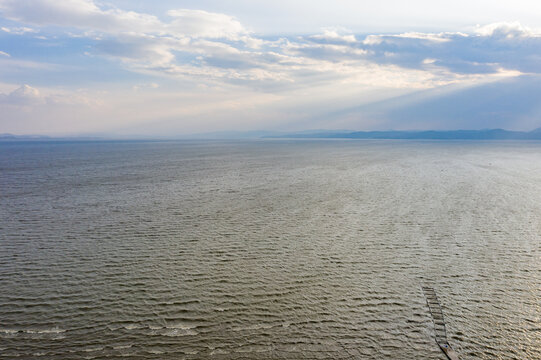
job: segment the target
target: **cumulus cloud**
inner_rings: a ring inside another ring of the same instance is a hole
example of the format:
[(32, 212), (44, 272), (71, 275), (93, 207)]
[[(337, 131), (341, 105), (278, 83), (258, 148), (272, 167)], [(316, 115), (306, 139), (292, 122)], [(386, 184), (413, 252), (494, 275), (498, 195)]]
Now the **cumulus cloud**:
[(0, 105), (29, 109), (43, 105), (87, 105), (91, 106), (98, 105), (99, 101), (94, 100), (83, 94), (75, 92), (76, 93), (57, 92), (44, 94), (38, 89), (26, 84), (24, 84), (8, 93), (0, 93)]
[(146, 63), (152, 66), (162, 66), (171, 63), (175, 57), (172, 52), (173, 49), (177, 49), (186, 44), (188, 40), (181, 40), (151, 35), (131, 34), (122, 34), (115, 37), (109, 37), (103, 38), (97, 41), (96, 48), (99, 53), (112, 57), (118, 58), (126, 62), (139, 63)]
[(393, 35), (368, 35), (362, 42), (362, 47), (367, 50), (371, 60), (380, 63), (391, 63), (404, 67), (430, 70), (437, 66), (459, 74), (485, 74), (496, 73), (506, 70), (514, 70), (527, 73), (541, 73), (541, 64), (539, 56), (541, 49), (541, 38), (539, 33), (522, 27), (518, 24), (499, 23), (477, 28), (474, 33), (468, 34), (460, 32), (452, 33), (427, 34), (419, 33), (408, 33)]
[(184, 34), (193, 37), (216, 38), (239, 39), (239, 36), (247, 32), (239, 21), (228, 15), (215, 13), (199, 10), (178, 9), (168, 11), (167, 14), (175, 20), (167, 25), (168, 29), (175, 33)]
[[(238, 39), (242, 35), (247, 33), (242, 24), (229, 15), (208, 12), (200, 10), (179, 9), (167, 11), (167, 15), (171, 18), (171, 22), (163, 22), (153, 15), (123, 10), (114, 7), (106, 8), (100, 7), (92, 0), (0, 0), (0, 10), (3, 16), (10, 19), (39, 26), (48, 25), (74, 28), (107, 33), (158, 34), (162, 36), (183, 37), (200, 37)], [(15, 29), (1, 28), (7, 32), (16, 32), (21, 33), (35, 30), (28, 28), (21, 28)]]
[[(175, 9), (166, 12), (163, 21), (154, 15), (123, 10), (91, 0), (0, 0), (0, 12), (4, 17), (22, 23), (17, 29), (29, 29), (25, 25), (62, 27), (80, 33), (69, 35), (90, 39), (88, 53), (116, 60), (125, 68), (148, 75), (177, 78), (207, 85), (228, 84), (241, 85), (264, 91), (286, 90), (295, 87), (331, 84), (356, 83), (360, 85), (401, 88), (427, 88), (460, 82), (471, 82), (498, 74), (541, 73), (541, 33), (514, 23), (499, 23), (476, 28), (470, 33), (456, 32), (434, 33), (411, 32), (394, 34), (357, 36), (342, 29), (326, 28), (320, 34), (284, 37), (272, 40), (257, 37), (232, 16), (199, 10)], [(15, 34), (15, 30), (3, 30)]]
[(39, 26), (48, 25), (81, 28), (110, 32), (132, 31), (136, 29), (139, 31), (159, 31), (161, 23), (155, 16), (128, 11), (123, 11), (115, 8), (107, 9), (103, 9), (99, 7), (91, 0), (65, 0), (61, 1), (49, 0), (0, 0), (0, 10), (4, 17), (14, 20)]
[(39, 90), (28, 85), (23, 85), (18, 88), (7, 94), (0, 94), (0, 104), (3, 104), (19, 106), (27, 106), (39, 104), (45, 101), (40, 94)]
[(533, 29), (523, 26), (518, 22), (497, 22), (499, 23), (494, 23), (483, 26), (479, 26), (475, 29), (475, 33), (482, 36), (486, 36), (490, 37), (499, 38), (511, 39), (516, 38), (541, 37), (541, 31)]
[(340, 34), (338, 30), (334, 29), (324, 29), (324, 33), (310, 36), (309, 35), (309, 39), (317, 41), (321, 41), (327, 43), (354, 43), (357, 41), (356, 37), (352, 34)]

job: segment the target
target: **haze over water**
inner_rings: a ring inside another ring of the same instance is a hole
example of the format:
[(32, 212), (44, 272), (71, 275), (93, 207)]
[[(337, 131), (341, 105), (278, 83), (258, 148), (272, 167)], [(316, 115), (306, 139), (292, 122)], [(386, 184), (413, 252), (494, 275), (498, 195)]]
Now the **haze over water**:
[(0, 147), (0, 359), (33, 358), (244, 359), (445, 359), (434, 340), (433, 325), (420, 285), (433, 285), (442, 303), (449, 341), (462, 359), (541, 359), (541, 142), (293, 141), (213, 142), (195, 141), (173, 142), (2, 143)]

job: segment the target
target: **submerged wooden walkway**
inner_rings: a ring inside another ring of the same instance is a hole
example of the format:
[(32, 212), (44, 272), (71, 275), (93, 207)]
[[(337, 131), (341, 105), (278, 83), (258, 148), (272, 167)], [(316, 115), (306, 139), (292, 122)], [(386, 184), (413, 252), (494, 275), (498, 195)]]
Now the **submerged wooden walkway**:
[(458, 356), (454, 350), (450, 346), (447, 340), (446, 328), (440, 303), (439, 302), (434, 289), (430, 287), (423, 286), (422, 289), (424, 294), (431, 314), (433, 319), (434, 325), (435, 336), (436, 342), (440, 348), (450, 360), (459, 360)]

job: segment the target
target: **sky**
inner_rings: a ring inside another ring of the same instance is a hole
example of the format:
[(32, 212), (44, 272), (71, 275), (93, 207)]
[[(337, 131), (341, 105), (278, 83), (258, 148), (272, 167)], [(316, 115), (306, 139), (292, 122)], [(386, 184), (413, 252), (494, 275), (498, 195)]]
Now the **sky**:
[(541, 2), (521, 0), (507, 1), (463, 1), (390, 0), (370, 1), (336, 0), (332, 1), (178, 0), (0, 0), (0, 133), (62, 135), (172, 136), (219, 131), (295, 131), (313, 129), (385, 130), (441, 130), (503, 128), (511, 130), (530, 130), (541, 127)]

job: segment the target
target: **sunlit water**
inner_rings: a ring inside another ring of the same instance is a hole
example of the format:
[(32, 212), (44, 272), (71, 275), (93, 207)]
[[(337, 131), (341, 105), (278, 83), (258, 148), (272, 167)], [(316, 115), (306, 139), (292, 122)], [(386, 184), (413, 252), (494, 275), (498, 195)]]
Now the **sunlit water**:
[(178, 359), (445, 359), (434, 341), (433, 324), (420, 286), (426, 284), (435, 287), (442, 304), (450, 342), (462, 359), (541, 359), (541, 143), (515, 142), (285, 141), (255, 141), (251, 142), (117, 142), (0, 144), (0, 359), (58, 359), (92, 358)]

